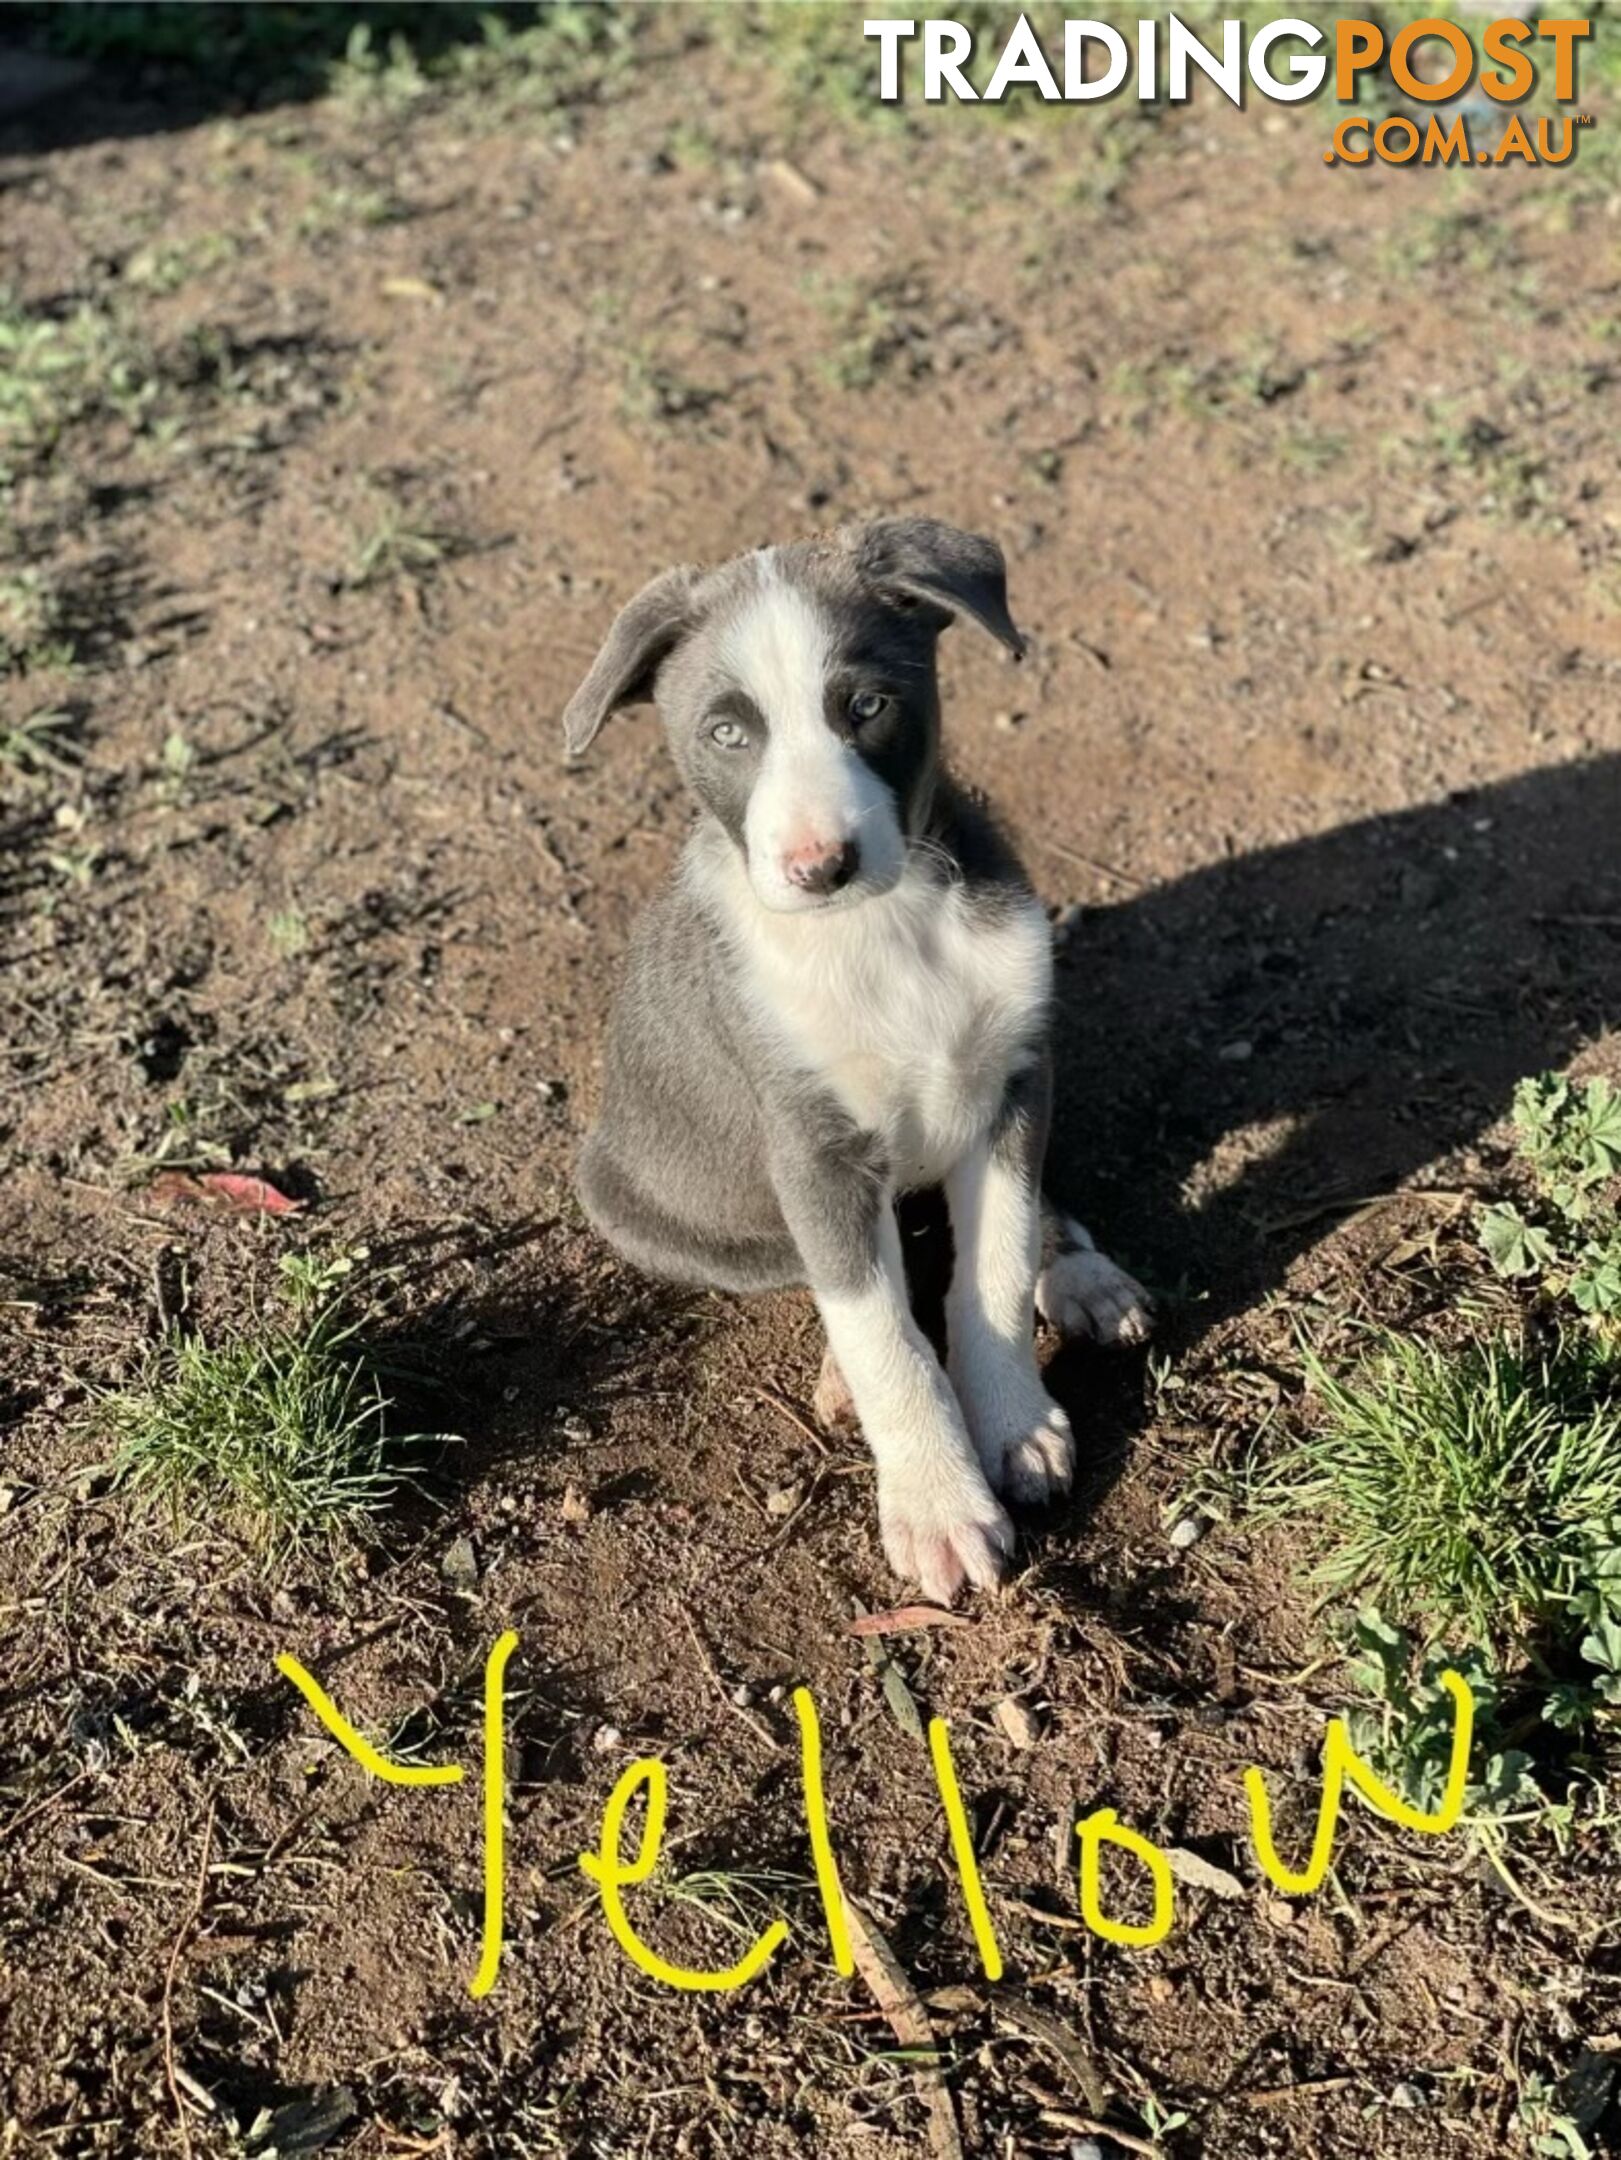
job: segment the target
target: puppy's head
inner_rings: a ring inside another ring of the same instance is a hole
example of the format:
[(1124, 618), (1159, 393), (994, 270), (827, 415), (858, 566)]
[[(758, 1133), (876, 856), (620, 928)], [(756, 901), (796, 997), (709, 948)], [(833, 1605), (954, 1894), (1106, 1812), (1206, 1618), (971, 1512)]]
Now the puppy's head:
[(817, 541), (758, 551), (706, 572), (682, 566), (661, 574), (624, 608), (563, 718), (568, 752), (582, 753), (611, 711), (651, 697), (657, 702), (682, 777), (743, 854), (752, 890), (763, 905), (784, 912), (846, 906), (894, 887), (904, 867), (907, 841), (921, 830), (932, 794), (940, 730), (935, 649), (939, 632), (958, 614), (974, 619), (1016, 655), (1023, 645), (1008, 613), (1003, 556), (996, 544), (932, 519), (897, 517)]

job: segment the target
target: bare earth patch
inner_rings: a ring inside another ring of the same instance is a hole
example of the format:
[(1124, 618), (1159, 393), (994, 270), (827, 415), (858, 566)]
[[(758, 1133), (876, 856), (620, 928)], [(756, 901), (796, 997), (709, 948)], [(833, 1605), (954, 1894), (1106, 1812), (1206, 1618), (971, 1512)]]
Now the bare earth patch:
[[(1427, 1317), (1485, 1288), (1470, 1200), (1498, 1188), (1512, 1083), (1544, 1067), (1621, 1068), (1621, 640), (1613, 191), (1599, 162), (1541, 176), (1325, 169), (1316, 108), (1115, 119), (946, 111), (904, 126), (798, 96), (765, 37), (672, 9), (592, 61), (556, 105), (351, 76), (334, 96), (234, 115), (138, 66), (0, 123), (9, 337), (0, 359), (0, 1364), (0, 2152), (234, 2154), (263, 2110), (280, 2151), (895, 2155), (939, 2149), (941, 2115), (899, 2030), (923, 2016), (969, 2153), (1070, 2153), (1100, 2120), (1168, 2153), (1494, 2157), (1572, 2114), (1566, 2077), (1621, 2045), (1616, 1843), (1602, 1823), (1528, 1844), (1515, 1893), (1467, 1839), (1423, 1841), (1349, 1808), (1331, 1884), (1310, 1902), (1279, 1899), (1249, 1850), (1242, 1769), (1265, 1767), (1291, 1850), (1310, 1842), (1318, 1742), (1345, 1689), (1322, 1644), (1310, 1533), (1239, 1517), (1171, 1536), (1299, 1406), (1301, 1322)], [(567, 1188), (628, 926), (680, 843), (683, 799), (646, 713), (615, 721), (580, 770), (563, 770), (557, 720), (615, 605), (662, 565), (900, 508), (999, 536), (1029, 662), (947, 640), (948, 744), (1005, 813), (1059, 925), (1060, 1153), (1085, 1220), (1164, 1300), (1156, 1353), (1065, 1350), (1051, 1368), (1087, 1464), (1072, 1505), (1026, 1529), (1014, 1586), (959, 1626), (858, 1639), (850, 1619), (892, 1606), (860, 1443), (806, 1434), (822, 1344), (808, 1300), (679, 1296), (633, 1280), (589, 1235)], [(357, 1260), (373, 1346), (410, 1364), (409, 1427), (459, 1435), (368, 1544), (266, 1564), (220, 1520), (176, 1525), (109, 1485), (87, 1408), (177, 1323), (222, 1337), (280, 1308), (283, 1253)], [(779, 1912), (792, 1932), (767, 1975), (736, 1996), (677, 1995), (630, 1967), (579, 1868), (616, 1779), (642, 1753), (669, 1765), (666, 1855), (631, 1909), (667, 1958), (724, 1966)], [(1098, 1805), (1239, 1881), (1237, 1898), (1186, 1880), (1159, 1948), (1115, 1948), (1079, 1925), (1072, 1823)], [(792, 1689), (817, 1702), (842, 1880), (916, 1993), (916, 2012), (833, 1972), (804, 1829)], [(482, 1685), (489, 1648), (508, 1629), (506, 1954), (492, 1995), (470, 1999), (483, 1913)], [(1005, 1977), (983, 1979), (930, 1765), (902, 1705), (946, 1718)], [(385, 1790), (322, 1734), (273, 1658), (306, 1664), (365, 1735), (468, 1773), (449, 1791)], [(159, 1204), (162, 1169), (247, 1172), (304, 1204), (287, 1216)]]

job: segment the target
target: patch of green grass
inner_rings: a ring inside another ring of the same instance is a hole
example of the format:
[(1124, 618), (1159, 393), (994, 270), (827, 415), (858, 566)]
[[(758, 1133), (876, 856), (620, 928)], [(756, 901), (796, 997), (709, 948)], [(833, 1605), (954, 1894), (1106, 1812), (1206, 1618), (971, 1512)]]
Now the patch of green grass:
[(65, 628), (59, 596), (49, 579), (36, 569), (26, 568), (0, 577), (0, 674), (30, 674), (72, 668), (76, 649)]
[[(133, 1381), (101, 1395), (93, 1413), (95, 1429), (114, 1444), (110, 1467), (116, 1485), (158, 1506), (178, 1522), (225, 1518), (268, 1558), (333, 1546), (368, 1530), (412, 1477), (411, 1465), (435, 1436), (396, 1434), (392, 1428), (393, 1401), (359, 1339), (358, 1323), (344, 1320), (331, 1296), (298, 1294), (298, 1278), (289, 1277), (295, 1292), (291, 1315), (220, 1330), (212, 1340), (171, 1330), (150, 1353)], [(317, 1291), (331, 1286), (313, 1277)]]
[(1272, 1493), (1285, 1509), (1318, 1519), (1332, 1546), (1321, 1570), (1326, 1580), (1367, 1589), (1403, 1616), (1421, 1614), (1438, 1627), (1460, 1628), (1477, 1641), (1508, 1641), (1559, 1613), (1583, 1587), (1594, 1547), (1621, 1518), (1621, 1399), (1614, 1370), (1583, 1337), (1560, 1337), (1548, 1349), (1525, 1349), (1502, 1336), (1456, 1349), (1379, 1329), (1372, 1352), (1350, 1377), (1340, 1377), (1308, 1350), (1305, 1370), (1321, 1410), (1291, 1457), (1272, 1473)]
[(148, 362), (107, 311), (86, 306), (65, 317), (31, 310), (0, 289), (0, 487), (16, 477), (18, 472), (46, 458), (69, 425), (95, 411), (114, 411), (135, 425), (154, 391)]
[(533, 9), (485, 10), (476, 15), (477, 35), (434, 35), (436, 10), (419, 10), (426, 23), (387, 31), (363, 19), (354, 23), (342, 54), (330, 67), (328, 85), (334, 95), (364, 110), (401, 114), (428, 102), (454, 102), (459, 113), (497, 124), (524, 113), (546, 112), (599, 95), (630, 58), (633, 16), (610, 4), (585, 5), (583, 0), (549, 0)]

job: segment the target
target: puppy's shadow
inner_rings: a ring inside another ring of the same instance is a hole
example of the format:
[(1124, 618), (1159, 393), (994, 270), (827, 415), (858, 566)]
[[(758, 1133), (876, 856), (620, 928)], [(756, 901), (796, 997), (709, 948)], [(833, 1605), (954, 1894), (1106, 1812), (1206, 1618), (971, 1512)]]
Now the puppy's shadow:
[(1222, 863), (1082, 916), (1060, 960), (1055, 1001), (1056, 1099), (1050, 1180), (1108, 1249), (1160, 1287), (1192, 1293), (1172, 1314), (1171, 1340), (1180, 1347), (1266, 1293), (1351, 1204), (1392, 1191), (1434, 1161), (1470, 1144), (1505, 1113), (1518, 1077), (1564, 1063), (1621, 1016), (1621, 754), (1531, 773)]

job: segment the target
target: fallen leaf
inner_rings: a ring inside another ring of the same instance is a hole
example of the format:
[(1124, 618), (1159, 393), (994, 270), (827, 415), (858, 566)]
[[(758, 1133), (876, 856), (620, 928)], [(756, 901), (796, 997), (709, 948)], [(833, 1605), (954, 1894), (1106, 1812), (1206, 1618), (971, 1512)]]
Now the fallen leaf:
[(1107, 2109), (1108, 2093), (1096, 2063), (1075, 2032), (1056, 2017), (1014, 1998), (1003, 1998), (995, 2003), (995, 2014), (1004, 2023), (1050, 2051), (1066, 2069), (1094, 2115), (1102, 2116)]
[(848, 1624), (848, 1633), (858, 1637), (869, 1637), (939, 1627), (965, 1628), (972, 1624), (967, 1616), (934, 1605), (916, 1604), (877, 1613), (862, 1613)]
[(1241, 1899), (1247, 1894), (1243, 1882), (1232, 1873), (1206, 1860), (1196, 1853), (1179, 1845), (1161, 1848), (1172, 1876), (1187, 1886), (1205, 1890), (1223, 1899)]
[(765, 175), (770, 178), (787, 194), (802, 205), (808, 207), (820, 201), (823, 191), (820, 186), (798, 167), (785, 158), (778, 157), (771, 160), (764, 167)]
[(286, 1215), (300, 1212), (305, 1203), (290, 1198), (264, 1178), (233, 1172), (196, 1173), (172, 1170), (159, 1172), (147, 1189), (147, 1196), (159, 1204), (190, 1200), (247, 1213)]
[(383, 280), (380, 289), (383, 296), (392, 299), (408, 300), (442, 305), (443, 297), (438, 288), (424, 279), (407, 276), (395, 276)]
[[(935, 2058), (938, 2054), (934, 2032), (923, 2003), (885, 1938), (865, 1913), (846, 1897), (841, 1900), (855, 1966), (903, 2048), (920, 2050)], [(937, 2060), (914, 2066), (914, 2082), (929, 2118), (930, 2144), (938, 2160), (964, 2160), (964, 2151), (953, 2101)]]
[(1042, 1722), (1037, 1713), (1016, 1697), (1008, 1696), (997, 1703), (994, 1714), (997, 1724), (1013, 1746), (1022, 1750), (1034, 1747), (1042, 1734)]
[(922, 1716), (902, 1670), (877, 1641), (869, 1637), (863, 1640), (862, 1646), (879, 1681), (887, 1704), (897, 1725), (911, 1737), (922, 1743), (927, 1739)]
[(271, 2110), (262, 2108), (247, 2134), (247, 2149), (259, 2160), (296, 2160), (323, 2150), (348, 2128), (358, 2113), (357, 2099), (351, 2087), (339, 2085), (327, 2093), (293, 2101)]

